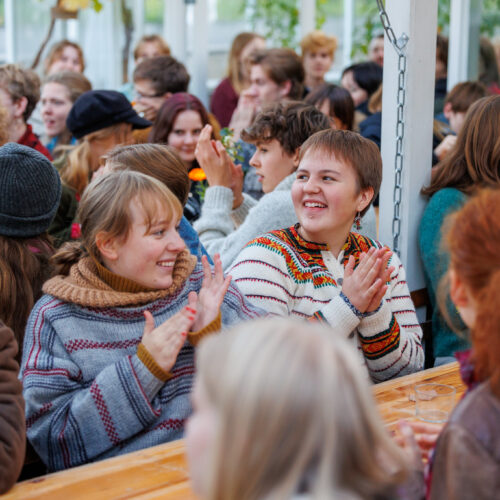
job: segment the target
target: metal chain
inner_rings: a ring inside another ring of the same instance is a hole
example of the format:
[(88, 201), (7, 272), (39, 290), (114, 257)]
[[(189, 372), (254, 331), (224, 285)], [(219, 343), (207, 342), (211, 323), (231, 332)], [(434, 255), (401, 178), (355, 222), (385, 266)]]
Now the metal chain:
[(393, 197), (394, 209), (392, 225), (393, 245), (393, 251), (400, 255), (399, 243), (401, 228), (401, 218), (400, 209), (402, 198), (402, 192), (403, 152), (403, 145), (405, 128), (404, 117), (404, 110), (406, 94), (406, 77), (407, 61), (405, 49), (409, 39), (409, 37), (404, 33), (397, 39), (391, 25), (382, 0), (377, 0), (380, 18), (384, 29), (391, 44), (398, 55), (398, 81), (397, 104), (396, 145), (396, 149), (394, 171), (394, 186)]

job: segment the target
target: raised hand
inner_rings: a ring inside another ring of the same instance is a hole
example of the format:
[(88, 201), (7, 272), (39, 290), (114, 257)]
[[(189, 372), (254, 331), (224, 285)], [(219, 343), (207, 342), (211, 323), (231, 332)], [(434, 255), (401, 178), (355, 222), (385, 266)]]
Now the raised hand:
[(355, 260), (353, 256), (350, 257), (345, 268), (344, 277), (342, 287), (342, 292), (356, 308), (363, 313), (372, 311), (378, 308), (387, 288), (386, 282), (388, 276), (392, 272), (392, 268), (386, 269), (388, 260), (390, 255), (386, 248), (378, 249), (371, 247), (367, 253), (361, 254), (358, 266), (354, 269)]
[(212, 128), (208, 123), (201, 131), (195, 151), (195, 155), (200, 166), (205, 172), (209, 186), (220, 186), (231, 187), (232, 181), (232, 161), (221, 142), (211, 140)]
[(188, 302), (189, 306), (196, 311), (195, 321), (192, 326), (192, 331), (198, 331), (208, 325), (218, 316), (221, 305), (230, 283), (231, 279), (231, 275), (224, 277), (221, 260), (219, 254), (215, 254), (214, 259), (214, 271), (213, 275), (206, 256), (202, 257), (204, 276), (203, 284), (198, 294), (194, 291), (189, 293)]
[(377, 310), (384, 296), (387, 289), (387, 283), (390, 282), (390, 277), (395, 268), (392, 266), (388, 267), (388, 263), (393, 253), (386, 247), (379, 250), (379, 255), (382, 254), (381, 260), (382, 259), (379, 276), (381, 280), (382, 284), (377, 294), (375, 294), (367, 308), (365, 312), (371, 312)]
[(155, 323), (152, 315), (149, 311), (145, 311), (144, 315), (146, 322), (141, 341), (160, 368), (166, 372), (170, 371), (176, 361), (178, 353), (184, 344), (187, 336), (187, 333), (191, 328), (195, 320), (196, 311), (193, 307), (187, 306), (180, 311), (155, 328)]

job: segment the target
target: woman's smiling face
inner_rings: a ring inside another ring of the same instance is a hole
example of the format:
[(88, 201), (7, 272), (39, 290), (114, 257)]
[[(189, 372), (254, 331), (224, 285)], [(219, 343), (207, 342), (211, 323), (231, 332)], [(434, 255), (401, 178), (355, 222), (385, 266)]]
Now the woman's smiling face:
[(346, 162), (322, 151), (307, 151), (302, 159), (297, 170), (296, 177), (291, 190), (294, 206), (301, 228), (301, 233), (304, 238), (310, 241), (320, 243), (328, 243), (342, 237), (347, 237), (357, 212), (362, 211), (369, 203), (373, 195), (373, 189), (360, 190), (357, 176), (352, 166)]

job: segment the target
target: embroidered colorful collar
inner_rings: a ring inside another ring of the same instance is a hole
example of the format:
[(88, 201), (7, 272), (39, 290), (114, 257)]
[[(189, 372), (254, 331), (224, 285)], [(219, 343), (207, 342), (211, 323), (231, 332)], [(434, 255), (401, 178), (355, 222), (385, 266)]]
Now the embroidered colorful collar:
[[(347, 239), (341, 250), (343, 254), (342, 262), (344, 266), (348, 260), (350, 255), (354, 255), (356, 265), (357, 265), (360, 253), (368, 251), (371, 246), (373, 246), (373, 242), (367, 238), (359, 234), (350, 232), (347, 237)], [(290, 235), (295, 241), (296, 246), (303, 250), (309, 251), (313, 250), (320, 251), (329, 251), (330, 249), (328, 244), (324, 243), (317, 243), (308, 241), (301, 237), (298, 231), (300, 227), (299, 222), (292, 227), (289, 228)]]

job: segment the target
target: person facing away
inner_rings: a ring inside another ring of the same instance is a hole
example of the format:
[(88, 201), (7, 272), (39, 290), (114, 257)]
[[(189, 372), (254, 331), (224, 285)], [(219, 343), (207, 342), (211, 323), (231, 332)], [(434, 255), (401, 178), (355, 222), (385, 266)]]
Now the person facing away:
[(329, 129), (312, 134), (301, 147), (298, 166), (291, 187), (291, 195), (298, 222), (290, 227), (269, 232), (250, 241), (234, 261), (230, 272), (240, 289), (252, 303), (273, 314), (317, 321), (330, 325), (335, 333), (344, 337), (358, 349), (360, 360), (375, 383), (421, 370), (423, 365), (422, 333), (406, 282), (405, 271), (397, 255), (377, 241), (359, 234), (353, 228), (365, 213), (379, 190), (382, 176), (382, 161), (376, 145), (354, 132)]
[(47, 232), (59, 206), (61, 194), (61, 182), (57, 171), (47, 158), (34, 149), (14, 143), (8, 143), (0, 147), (0, 318), (13, 331), (19, 347), (16, 361), (20, 362), (26, 323), (35, 302), (42, 296), (42, 285), (50, 276), (52, 269), (49, 259), (54, 252), (51, 239)]
[(29, 440), (50, 471), (59, 470), (137, 450), (182, 437), (185, 420), (191, 412), (189, 397), (194, 371), (194, 346), (203, 336), (217, 332), (222, 327), (257, 316), (263, 312), (249, 304), (223, 273), (220, 261), (216, 256), (213, 274), (206, 259), (201, 264), (187, 249), (176, 229), (182, 214), (181, 204), (165, 185), (152, 177), (133, 171), (121, 171), (102, 176), (87, 186), (79, 205), (79, 218), (82, 230), (81, 242), (67, 243), (54, 257), (57, 275), (44, 284), (44, 295), (34, 307), (26, 327), (21, 375), (23, 382)]
[[(440, 305), (444, 315), (448, 316), (446, 300), (447, 287), (452, 301), (470, 332), (472, 349), (456, 353), (456, 357), (460, 364), (460, 373), (467, 390), (444, 425), (409, 422), (405, 424), (406, 430), (399, 442), (415, 465), (426, 472), (427, 499), (434, 500), (446, 499), (465, 500), (472, 498), (483, 500), (497, 498), (500, 491), (500, 305), (498, 290), (500, 283), (500, 261), (497, 249), (500, 242), (500, 189), (478, 189), (461, 208), (448, 216), (444, 233), (445, 245), (450, 256), (450, 262), (446, 281), (440, 291)], [(421, 458), (426, 455), (429, 459), (425, 465)]]
[(0, 319), (0, 494), (6, 493), (15, 483), (21, 471), (24, 461), (26, 442), (25, 436), (24, 401), (22, 395), (22, 386), (18, 378), (19, 365), (16, 361), (18, 346), (11, 329), (5, 326)]
[(203, 341), (196, 355), (197, 373), (192, 399), (194, 411), (187, 424), (186, 445), (191, 485), (196, 494), (203, 500), (254, 500), (266, 498), (287, 499), (375, 499), (413, 498), (400, 486), (411, 471), (405, 456), (390, 438), (376, 408), (369, 384), (359, 365), (354, 349), (333, 330), (316, 324), (304, 324), (291, 319), (275, 318), (248, 323)]
[[(442, 245), (444, 222), (447, 215), (461, 208), (471, 194), (482, 187), (500, 188), (500, 137), (498, 133), (500, 126), (500, 96), (492, 96), (478, 100), (469, 108), (455, 145), (448, 155), (433, 169), (430, 185), (422, 189), (422, 194), (428, 196), (429, 200), (424, 211), (419, 225), (418, 242), (426, 283), (433, 309), (432, 326), (433, 351), (437, 364), (452, 361), (454, 353), (465, 349), (468, 345), (467, 340), (457, 335), (446, 323), (437, 306), (437, 299), (439, 284), (449, 267), (449, 254)], [(448, 303), (450, 317), (456, 329), (460, 330), (465, 328), (452, 305)]]

